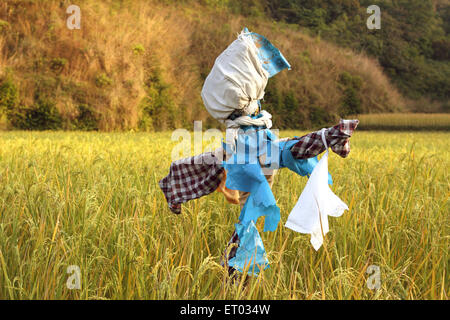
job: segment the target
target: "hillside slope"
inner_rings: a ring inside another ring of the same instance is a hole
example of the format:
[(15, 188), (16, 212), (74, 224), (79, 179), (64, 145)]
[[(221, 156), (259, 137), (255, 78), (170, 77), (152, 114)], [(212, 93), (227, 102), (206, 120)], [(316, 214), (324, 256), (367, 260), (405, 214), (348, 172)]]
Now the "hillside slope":
[(243, 27), (264, 35), (281, 50), (292, 66), (292, 70), (283, 72), (269, 80), (263, 107), (274, 114), (274, 128), (308, 128), (333, 122), (339, 117), (354, 113), (386, 112), (402, 110), (405, 101), (391, 84), (375, 60), (316, 38), (312, 38), (291, 26), (233, 14), (227, 8), (213, 8), (196, 4), (185, 5), (176, 4), (166, 5), (153, 1), (78, 1), (81, 11), (81, 30), (69, 30), (66, 25), (68, 1), (7, 1), (0, 2), (0, 112), (10, 128), (33, 129), (164, 130), (177, 127), (191, 128), (194, 120), (205, 120), (204, 127), (218, 126), (218, 122), (210, 118), (201, 101), (200, 93), (203, 82), (218, 55), (232, 42)]
[[(250, 16), (263, 16), (276, 21), (280, 21), (302, 27), (302, 31), (314, 36), (320, 35), (323, 39), (344, 47), (365, 53), (378, 60), (383, 69), (395, 85), (408, 99), (408, 109), (424, 112), (450, 111), (449, 97), (450, 91), (450, 1), (444, 0), (362, 0), (227, 0), (227, 6), (235, 12)], [(380, 11), (379, 29), (368, 29), (366, 22), (371, 16), (370, 5), (377, 5)]]

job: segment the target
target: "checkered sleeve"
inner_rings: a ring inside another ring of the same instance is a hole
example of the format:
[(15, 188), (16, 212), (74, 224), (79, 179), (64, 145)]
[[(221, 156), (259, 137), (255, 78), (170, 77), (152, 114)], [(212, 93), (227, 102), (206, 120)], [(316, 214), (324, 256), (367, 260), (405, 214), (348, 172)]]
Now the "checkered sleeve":
[(181, 204), (191, 200), (199, 198), (215, 191), (221, 182), (223, 172), (223, 168), (218, 158), (212, 152), (207, 152), (196, 156), (182, 159), (172, 162), (168, 175), (159, 181), (159, 185), (165, 196), (171, 211), (177, 214), (181, 213)]
[[(359, 122), (358, 120), (347, 120), (341, 119), (338, 125), (326, 129), (325, 136), (328, 145), (333, 151), (343, 158), (347, 157), (350, 151), (350, 147), (349, 138), (351, 137)], [(325, 147), (322, 141), (320, 131), (315, 131), (299, 138), (297, 143), (290, 148), (291, 152), (294, 158), (299, 159), (305, 159), (314, 157), (325, 151)]]

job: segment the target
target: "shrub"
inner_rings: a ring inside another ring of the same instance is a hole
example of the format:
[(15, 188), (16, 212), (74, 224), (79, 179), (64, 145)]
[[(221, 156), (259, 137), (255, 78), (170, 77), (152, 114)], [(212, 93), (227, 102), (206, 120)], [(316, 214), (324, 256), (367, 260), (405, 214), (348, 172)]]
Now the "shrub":
[(1, 82), (0, 87), (0, 115), (12, 110), (15, 108), (18, 102), (18, 94), (17, 89), (11, 78), (7, 77), (4, 81)]
[(362, 100), (360, 97), (360, 90), (362, 86), (362, 81), (361, 77), (357, 76), (353, 76), (345, 71), (341, 73), (338, 81), (341, 89), (343, 90), (343, 94), (340, 107), (338, 112), (341, 117), (353, 114), (358, 114), (362, 112)]
[(132, 49), (134, 54), (139, 55), (144, 53), (145, 51), (145, 49), (143, 45), (141, 44), (135, 44)]
[(98, 130), (98, 118), (96, 113), (94, 109), (88, 105), (86, 104), (80, 104), (78, 107), (78, 115), (75, 120), (75, 126), (77, 129), (90, 131), (94, 130)]
[(105, 73), (101, 73), (96, 77), (95, 82), (97, 87), (102, 88), (108, 86), (112, 84), (112, 79), (108, 77)]
[(328, 113), (324, 108), (317, 106), (313, 106), (310, 108), (309, 117), (311, 123), (314, 127), (318, 126), (322, 126), (329, 125), (333, 122), (335, 121), (335, 116), (331, 114)]
[(22, 106), (8, 112), (8, 120), (13, 127), (17, 129), (28, 130), (53, 130), (62, 128), (62, 119), (53, 102), (49, 100), (41, 99), (32, 107), (26, 107)]
[(312, 64), (310, 55), (308, 51), (306, 50), (305, 50), (301, 53), (300, 53), (299, 57), (302, 62), (306, 65), (311, 66)]
[(0, 32), (4, 31), (2, 30), (7, 30), (10, 26), (10, 24), (6, 21), (0, 19)]
[(445, 39), (441, 39), (436, 41), (435, 40), (432, 44), (433, 54), (433, 59), (438, 60), (450, 60), (450, 40)]
[(153, 121), (149, 114), (144, 112), (139, 121), (139, 128), (143, 131), (152, 131), (154, 130)]
[(156, 67), (152, 72), (145, 83), (146, 95), (141, 102), (140, 107), (141, 113), (140, 128), (144, 130), (163, 130), (175, 127), (176, 105), (171, 90), (171, 86), (163, 80), (162, 73), (159, 67)]
[(67, 63), (67, 60), (64, 58), (55, 58), (50, 61), (50, 68), (55, 72), (61, 72), (64, 68)]
[(351, 87), (345, 89), (344, 92), (341, 106), (339, 110), (339, 114), (342, 116), (345, 116), (353, 114), (353, 115), (362, 113), (361, 99), (359, 97), (359, 92), (355, 89)]
[(298, 128), (299, 124), (301, 124), (303, 119), (298, 119), (299, 115), (298, 110), (299, 103), (297, 99), (293, 90), (289, 90), (284, 94), (283, 103), (283, 115), (284, 119), (283, 123), (284, 127), (289, 128)]

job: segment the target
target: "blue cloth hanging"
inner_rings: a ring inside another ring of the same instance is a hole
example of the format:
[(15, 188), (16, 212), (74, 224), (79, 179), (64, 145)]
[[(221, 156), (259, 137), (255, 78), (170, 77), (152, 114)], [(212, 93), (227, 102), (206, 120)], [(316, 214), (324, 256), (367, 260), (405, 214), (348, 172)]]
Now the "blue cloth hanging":
[[(292, 171), (300, 175), (309, 177), (314, 169), (318, 162), (318, 156), (306, 159), (295, 159), (289, 149), (299, 141), (297, 140), (290, 140), (288, 141), (280, 143), (280, 160), (281, 162), (280, 167), (287, 167)], [(328, 183), (332, 186), (332, 177), (330, 173), (328, 173)]]
[[(244, 132), (238, 135), (235, 152), (223, 165), (227, 172), (226, 188), (251, 193), (242, 209), (239, 217), (240, 223), (236, 225), (236, 231), (241, 241), (236, 251), (236, 256), (229, 261), (230, 266), (242, 272), (250, 262), (249, 274), (258, 274), (260, 265), (269, 266), (261, 239), (255, 224), (259, 217), (265, 216), (264, 231), (275, 231), (280, 220), (280, 210), (270, 187), (265, 177), (258, 157), (266, 153), (266, 161), (264, 165), (274, 165), (279, 168), (286, 167), (300, 175), (309, 177), (318, 162), (317, 157), (306, 159), (294, 159), (289, 149), (299, 141), (295, 140), (276, 142), (276, 137), (269, 129), (249, 127), (242, 127)], [(331, 176), (328, 172), (328, 183), (332, 183)], [(275, 154), (272, 154), (271, 147), (275, 147)], [(256, 251), (257, 255), (253, 257), (251, 253)]]
[[(269, 188), (262, 188), (263, 190), (255, 192), (251, 192), (245, 204), (241, 211), (239, 218), (242, 224), (249, 224), (252, 220), (256, 222), (259, 217), (264, 216), (266, 217), (264, 221), (264, 232), (269, 231), (275, 231), (277, 227), (280, 220), (280, 210), (277, 205), (269, 186)], [(265, 206), (264, 199), (270, 199), (272, 203)]]
[[(243, 128), (244, 133), (238, 135), (236, 146), (237, 151), (224, 163), (224, 167), (227, 171), (226, 188), (234, 190), (239, 190), (245, 192), (251, 192), (240, 214), (240, 221), (245, 225), (251, 221), (256, 221), (261, 216), (266, 216), (264, 228), (264, 231), (275, 231), (280, 219), (280, 210), (276, 203), (276, 201), (269, 184), (263, 173), (258, 157), (266, 153), (275, 136), (268, 129), (254, 130), (248, 130), (251, 128)], [(241, 153), (245, 150), (245, 154)], [(277, 155), (276, 160), (280, 156)], [(266, 145), (266, 148), (261, 147)]]
[(247, 269), (249, 275), (258, 274), (261, 268), (265, 269), (269, 267), (269, 264), (263, 242), (253, 221), (251, 221), (247, 224), (234, 224), (239, 238), (239, 246), (234, 257), (228, 261), (230, 266), (242, 272), (243, 272)]

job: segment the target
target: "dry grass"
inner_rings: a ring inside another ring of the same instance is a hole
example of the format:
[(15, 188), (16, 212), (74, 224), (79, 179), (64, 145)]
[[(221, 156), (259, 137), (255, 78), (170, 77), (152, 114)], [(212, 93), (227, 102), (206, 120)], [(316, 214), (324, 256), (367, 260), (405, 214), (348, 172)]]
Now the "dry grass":
[[(299, 31), (266, 21), (248, 20), (241, 16), (231, 15), (225, 9), (205, 7), (194, 4), (189, 5), (173, 4), (166, 6), (157, 1), (95, 1), (88, 0), (79, 1), (82, 15), (81, 30), (69, 30), (66, 26), (66, 8), (72, 3), (68, 1), (14, 1), (8, 0), (0, 2), (0, 19), (7, 21), (10, 26), (0, 32), (0, 76), (7, 69), (11, 70), (15, 81), (18, 85), (22, 104), (33, 105), (36, 92), (52, 97), (65, 119), (73, 119), (77, 114), (76, 106), (81, 103), (91, 105), (101, 114), (100, 129), (104, 130), (136, 128), (138, 122), (141, 117), (139, 105), (145, 94), (144, 83), (155, 68), (161, 69), (163, 80), (170, 85), (170, 94), (173, 98), (179, 115), (175, 125), (180, 126), (182, 122), (179, 118), (187, 119), (186, 123), (209, 118), (200, 98), (201, 86), (215, 59), (235, 37), (244, 26), (265, 35), (278, 46), (293, 66), (292, 71), (282, 73), (276, 77), (282, 88), (293, 90), (303, 105), (320, 106), (333, 113), (339, 107), (342, 92), (336, 81), (343, 70), (364, 79), (361, 94), (364, 111), (390, 111), (402, 108), (403, 101), (374, 60), (308, 36)], [(67, 63), (62, 70), (51, 70), (52, 59), (66, 59)], [(95, 79), (104, 74), (111, 80), (111, 84), (99, 88)], [(132, 49), (141, 46), (145, 51), (138, 54)]]
[[(58, 1), (23, 1), (19, 3), (10, 1), (0, 4), (0, 19), (9, 20), (13, 30), (19, 33), (26, 41), (13, 42), (13, 33), (7, 33), (0, 38), (3, 56), (1, 68), (12, 68), (19, 84), (22, 100), (25, 104), (32, 105), (37, 85), (56, 77), (60, 80), (48, 84), (47, 90), (53, 95), (61, 113), (67, 117), (73, 117), (74, 106), (80, 102), (92, 104), (103, 116), (99, 127), (106, 129), (135, 128), (140, 117), (138, 105), (145, 94), (144, 83), (150, 71), (157, 67), (162, 69), (166, 81), (173, 85), (173, 96), (178, 105), (186, 101), (199, 102), (199, 97), (195, 97), (199, 86), (196, 75), (190, 69), (193, 59), (189, 55), (189, 34), (181, 31), (189, 28), (187, 21), (174, 14), (177, 9), (158, 6), (150, 2), (129, 2), (122, 8), (109, 2), (81, 1), (82, 25), (81, 30), (69, 30), (66, 26), (66, 7), (70, 4), (67, 0), (61, 7)], [(63, 58), (69, 62), (57, 75), (48, 67), (53, 58)], [(103, 74), (111, 79), (112, 83), (102, 88), (96, 87), (96, 78)], [(132, 49), (139, 44), (145, 51), (138, 54)], [(34, 81), (33, 74), (37, 74), (39, 81)]]

